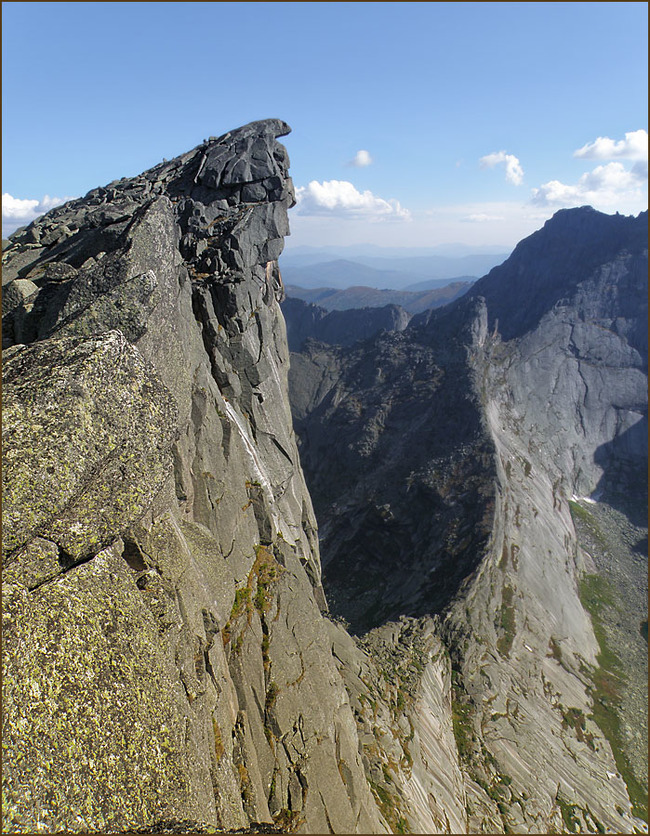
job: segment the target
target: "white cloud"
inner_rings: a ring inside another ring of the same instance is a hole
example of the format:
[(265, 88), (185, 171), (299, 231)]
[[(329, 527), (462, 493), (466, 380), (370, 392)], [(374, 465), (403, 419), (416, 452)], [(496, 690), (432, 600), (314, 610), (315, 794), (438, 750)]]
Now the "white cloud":
[(625, 201), (640, 199), (642, 186), (647, 179), (647, 166), (637, 164), (629, 171), (621, 162), (611, 162), (605, 165), (598, 166), (590, 172), (583, 174), (575, 185), (568, 185), (556, 180), (550, 181), (532, 191), (532, 203), (538, 206), (573, 206), (587, 204), (606, 207), (616, 206)]
[(635, 160), (648, 160), (648, 133), (643, 129), (631, 132), (626, 132), (624, 140), (616, 141), (606, 137), (598, 137), (594, 142), (588, 143), (574, 152), (573, 156), (579, 158), (601, 160), (626, 159)]
[(2, 194), (2, 213), (3, 221), (23, 218), (33, 214), (39, 204), (39, 200), (23, 199), (15, 198), (9, 193)]
[(14, 197), (8, 193), (2, 193), (2, 229), (3, 235), (9, 235), (18, 228), (31, 223), (34, 219), (55, 207), (73, 199), (70, 195), (62, 198), (46, 195), (41, 199), (23, 199)]
[(370, 191), (359, 192), (350, 181), (333, 180), (320, 182), (313, 180), (305, 187), (296, 188), (297, 213), (303, 215), (335, 215), (341, 217), (360, 217), (369, 220), (397, 219), (406, 220), (410, 219), (410, 212), (393, 199), (387, 200), (376, 196)]
[(482, 213), (473, 213), (461, 218), (462, 221), (471, 222), (478, 222), (501, 221), (505, 220), (504, 216), (497, 215), (493, 215), (481, 212)]
[(369, 152), (366, 150), (360, 149), (356, 154), (354, 158), (350, 161), (349, 165), (356, 167), (365, 167), (372, 164), (373, 160)]
[(524, 175), (519, 159), (515, 156), (504, 151), (493, 152), (480, 158), (479, 163), (481, 168), (492, 168), (501, 163), (505, 163), (506, 180), (516, 186), (522, 183)]

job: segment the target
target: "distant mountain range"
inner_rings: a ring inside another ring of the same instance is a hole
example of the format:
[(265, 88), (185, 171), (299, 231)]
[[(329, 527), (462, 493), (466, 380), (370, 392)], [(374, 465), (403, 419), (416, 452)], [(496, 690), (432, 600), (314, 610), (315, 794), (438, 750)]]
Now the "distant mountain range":
[(397, 305), (412, 314), (418, 313), (447, 304), (467, 292), (474, 282), (473, 277), (464, 277), (450, 283), (436, 282), (436, 286), (427, 288), (432, 282), (422, 282), (419, 290), (401, 290), (381, 289), (365, 286), (357, 286), (341, 288), (333, 287), (325, 287), (307, 288), (289, 284), (285, 286), (286, 295), (309, 303), (316, 304), (328, 311), (340, 311), (358, 308), (381, 308), (388, 305)]
[[(443, 286), (457, 280), (473, 280), (488, 273), (492, 268), (502, 263), (507, 257), (507, 253), (474, 253), (456, 257), (429, 254), (386, 256), (359, 255), (333, 259), (324, 257), (322, 252), (283, 255), (280, 261), (280, 267), (285, 283), (306, 288), (328, 287), (345, 288), (360, 285), (381, 289), (420, 290)], [(408, 250), (410, 254), (418, 250)]]

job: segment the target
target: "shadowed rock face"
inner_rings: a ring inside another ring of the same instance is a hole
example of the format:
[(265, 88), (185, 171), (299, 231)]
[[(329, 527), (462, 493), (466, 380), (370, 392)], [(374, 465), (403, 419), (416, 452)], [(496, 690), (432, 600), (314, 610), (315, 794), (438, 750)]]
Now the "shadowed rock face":
[[(439, 612), (456, 593), (460, 584), (472, 572), (486, 547), (494, 506), (493, 447), (481, 424), (480, 404), (475, 396), (466, 352), (474, 337), (471, 330), (479, 327), (483, 309), (473, 303), (471, 312), (463, 305), (448, 327), (418, 338), (408, 331), (387, 333), (347, 351), (312, 345), (291, 369), (292, 389), (298, 393), (299, 410), (295, 415), (303, 465), (310, 478), (310, 489), (317, 509), (328, 592), (337, 609), (360, 632), (403, 614), (415, 616)], [(335, 366), (339, 372), (329, 388), (317, 387), (310, 404), (305, 380)]]
[(335, 345), (350, 345), (359, 340), (367, 339), (382, 330), (401, 331), (408, 325), (411, 315), (398, 305), (389, 305), (379, 308), (364, 308), (339, 311), (328, 311), (314, 304), (309, 304), (298, 298), (285, 298), (281, 305), (286, 324), (288, 345), (291, 351), (296, 352), (301, 350), (305, 340), (312, 339)]

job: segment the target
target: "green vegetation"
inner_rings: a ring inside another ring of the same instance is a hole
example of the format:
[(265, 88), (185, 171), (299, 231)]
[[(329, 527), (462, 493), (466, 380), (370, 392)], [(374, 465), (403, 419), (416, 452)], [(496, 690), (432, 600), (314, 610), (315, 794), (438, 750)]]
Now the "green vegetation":
[(621, 697), (621, 690), (625, 684), (621, 661), (607, 642), (603, 622), (603, 608), (616, 608), (615, 594), (610, 584), (599, 575), (585, 575), (580, 582), (580, 597), (583, 605), (591, 615), (593, 627), (600, 651), (597, 656), (598, 666), (592, 674), (593, 685), (590, 691), (593, 702), (593, 712), (591, 716), (609, 742), (619, 771), (626, 783), (634, 815), (646, 821), (648, 820), (648, 801), (647, 790), (636, 777), (625, 755), (620, 717), (618, 713)]
[(250, 590), (247, 586), (242, 588), (237, 589), (235, 593), (235, 598), (231, 612), (230, 620), (234, 620), (242, 614), (248, 607), (250, 596)]
[(245, 804), (250, 803), (252, 800), (251, 783), (248, 771), (245, 765), (241, 762), (236, 764), (239, 777), (241, 797)]
[(607, 544), (604, 536), (592, 514), (585, 508), (575, 501), (569, 500), (569, 506), (574, 523), (578, 527), (582, 526), (586, 528), (591, 535), (597, 540), (602, 547), (606, 548)]
[[(248, 612), (250, 605), (250, 588), (247, 586), (236, 590), (234, 601), (228, 621), (222, 630), (222, 639), (225, 647), (231, 640), (232, 636), (233, 624), (244, 612)], [(241, 647), (243, 639), (243, 634), (241, 632), (233, 646), (233, 652), (238, 652)]]
[(547, 657), (555, 659), (558, 663), (562, 664), (562, 652), (561, 648), (559, 644), (554, 637), (551, 637), (549, 641), (549, 652), (547, 655)]
[(508, 548), (504, 541), (501, 557), (498, 565), (500, 570), (504, 572), (507, 570), (509, 557)]
[(271, 585), (277, 578), (282, 567), (278, 564), (273, 555), (264, 545), (258, 545), (255, 550), (256, 554), (256, 559), (249, 576), (249, 586), (252, 587), (252, 577), (254, 574), (256, 581), (256, 591), (253, 599), (253, 603), (260, 616), (269, 611), (272, 602), (271, 589)]
[(452, 722), (454, 735), (461, 761), (469, 762), (473, 751), (474, 730), (471, 720), (471, 708), (469, 704), (460, 700), (462, 691), (457, 687), (452, 685)]
[(265, 710), (266, 712), (270, 711), (275, 703), (275, 701), (279, 692), (279, 688), (277, 684), (273, 681), (271, 681), (267, 690), (265, 701)]
[(566, 709), (561, 706), (562, 720), (562, 728), (572, 728), (576, 733), (577, 739), (581, 742), (586, 743), (591, 749), (595, 751), (594, 739), (592, 734), (586, 731), (586, 719), (584, 714), (580, 709), (573, 707)]
[(295, 831), (298, 826), (304, 822), (304, 818), (300, 816), (299, 811), (291, 810), (284, 808), (273, 815), (274, 824), (281, 829), (282, 832), (290, 833)]
[[(247, 578), (246, 586), (237, 589), (230, 617), (222, 631), (223, 643), (225, 647), (231, 640), (234, 622), (245, 613), (249, 625), (254, 612), (258, 613), (262, 622), (264, 631), (264, 616), (271, 608), (273, 599), (272, 590), (272, 584), (276, 581), (283, 569), (266, 546), (258, 545), (255, 548), (255, 560)], [(241, 649), (245, 627), (233, 644), (232, 650), (236, 653)], [(266, 670), (268, 659), (268, 637), (265, 643), (263, 639), (262, 651)]]
[(504, 586), (502, 593), (502, 601), (500, 613), (500, 621), (498, 626), (502, 633), (497, 642), (497, 649), (502, 656), (508, 656), (512, 647), (516, 630), (515, 610), (512, 604), (514, 593), (513, 589), (509, 586)]
[(570, 833), (577, 833), (580, 826), (580, 819), (574, 815), (574, 811), (580, 808), (576, 805), (571, 804), (564, 799), (558, 794), (556, 800), (559, 806), (565, 828)]
[(382, 814), (391, 828), (391, 832), (396, 833), (409, 833), (407, 822), (402, 813), (399, 802), (399, 798), (392, 794), (380, 785), (369, 779), (369, 784)]
[(591, 514), (582, 506), (578, 503), (572, 500), (569, 500), (569, 505), (572, 516), (574, 520), (578, 519), (592, 526), (596, 523), (595, 522)]

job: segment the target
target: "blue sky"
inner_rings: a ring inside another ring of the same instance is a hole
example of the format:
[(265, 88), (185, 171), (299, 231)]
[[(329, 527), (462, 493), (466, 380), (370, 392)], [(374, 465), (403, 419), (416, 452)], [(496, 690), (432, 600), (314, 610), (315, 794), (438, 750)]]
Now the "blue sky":
[(606, 212), (637, 213), (647, 207), (647, 4), (643, 2), (515, 3), (444, 2), (134, 3), (4, 2), (3, 7), (3, 227), (5, 234), (62, 198), (81, 195), (116, 178), (133, 175), (248, 121), (279, 116), (292, 126), (293, 133), (282, 140), (289, 150), (299, 201), (291, 213), (292, 234), (287, 246), (369, 243), (397, 246), (430, 246), (452, 242), (513, 245), (561, 207), (589, 203)]

